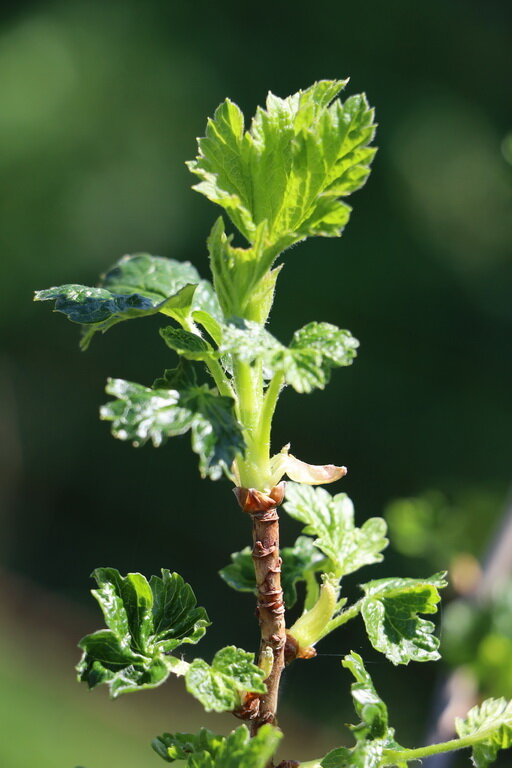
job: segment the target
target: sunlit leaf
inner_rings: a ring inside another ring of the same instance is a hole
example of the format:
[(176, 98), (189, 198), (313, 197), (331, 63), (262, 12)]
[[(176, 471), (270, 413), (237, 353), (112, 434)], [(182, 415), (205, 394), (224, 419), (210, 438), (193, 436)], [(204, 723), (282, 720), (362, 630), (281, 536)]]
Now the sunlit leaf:
[(161, 685), (175, 669), (175, 662), (180, 662), (169, 654), (184, 643), (195, 644), (201, 639), (210, 623), (204, 609), (197, 606), (194, 594), (190, 586), (177, 574), (162, 568), (162, 577), (153, 576), (149, 583), (142, 574), (132, 573), (124, 577), (114, 568), (98, 568), (92, 573), (99, 587), (92, 592), (100, 605), (108, 628), (85, 636), (78, 644), (84, 653), (77, 667), (79, 678), (92, 688), (103, 683), (108, 685), (112, 698), (120, 694)]
[(419, 614), (436, 614), (440, 597), (438, 589), (446, 586), (445, 573), (439, 573), (427, 580), (391, 578), (377, 580), (362, 585), (365, 595), (361, 611), (371, 643), (378, 650), (385, 654), (387, 658), (395, 664), (406, 664), (410, 661), (431, 661), (439, 659), (439, 640), (433, 634), (435, 627), (433, 623), (421, 618)]
[(265, 675), (264, 671), (254, 664), (254, 655), (233, 646), (229, 646), (217, 652), (211, 665), (201, 659), (195, 659), (190, 665), (185, 677), (187, 690), (202, 703), (206, 711), (222, 712), (235, 710), (241, 703), (241, 696), (243, 692), (251, 692), (264, 693), (266, 689), (264, 682)]
[(292, 483), (288, 483), (286, 491), (285, 511), (293, 518), (305, 524), (304, 533), (316, 536), (315, 545), (330, 558), (333, 572), (340, 576), (354, 572), (365, 565), (379, 562), (383, 559), (381, 552), (387, 545), (385, 521), (380, 518), (370, 518), (360, 528), (354, 527), (354, 511), (352, 501), (343, 493), (332, 496), (325, 489)]

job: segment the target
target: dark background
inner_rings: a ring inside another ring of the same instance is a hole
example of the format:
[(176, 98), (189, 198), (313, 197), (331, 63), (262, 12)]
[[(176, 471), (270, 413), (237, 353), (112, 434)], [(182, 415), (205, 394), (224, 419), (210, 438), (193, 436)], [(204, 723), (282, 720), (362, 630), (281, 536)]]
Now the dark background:
[[(479, 557), (502, 511), (511, 476), (512, 290), (512, 119), (510, 105), (512, 5), (496, 1), (317, 3), (69, 2), (18, 2), (3, 12), (0, 29), (0, 230), (2, 291), (0, 381), (0, 489), (5, 632), (1, 694), (13, 720), (0, 762), (7, 768), (24, 768), (35, 754), (37, 766), (71, 768), (82, 759), (86, 768), (159, 764), (144, 743), (160, 730), (180, 727), (164, 707), (181, 709), (181, 687), (110, 706), (99, 691), (89, 697), (71, 679), (79, 632), (99, 627), (101, 619), (93, 610), (88, 574), (99, 564), (152, 574), (163, 566), (179, 571), (193, 586), (215, 622), (200, 650), (207, 658), (224, 643), (255, 647), (256, 629), (250, 597), (229, 592), (215, 573), (249, 538), (248, 522), (238, 512), (228, 483), (200, 481), (187, 438), (175, 439), (162, 449), (134, 448), (113, 440), (97, 416), (107, 375), (149, 383), (174, 361), (156, 332), (159, 318), (121, 325), (94, 341), (86, 355), (78, 350), (78, 330), (43, 305), (30, 303), (32, 290), (70, 282), (89, 284), (124, 253), (143, 251), (194, 262), (204, 277), (208, 275), (205, 239), (219, 210), (189, 188), (194, 181), (183, 164), (195, 154), (195, 140), (219, 102), (229, 95), (250, 117), (269, 89), (282, 97), (321, 78), (352, 77), (346, 93), (365, 91), (377, 114), (379, 150), (368, 185), (352, 198), (353, 217), (342, 239), (308, 241), (287, 252), (269, 328), (283, 341), (309, 320), (325, 320), (350, 329), (362, 344), (355, 366), (337, 372), (329, 389), (306, 397), (287, 391), (280, 402), (274, 434), (275, 450), (290, 440), (294, 454), (308, 461), (346, 463), (350, 471), (343, 485), (355, 502), (358, 522), (381, 513), (391, 500), (437, 490), (451, 503), (461, 548)], [(292, 732), (310, 728), (306, 759), (348, 737), (339, 725), (349, 718), (346, 673), (339, 671), (339, 658), (322, 656), (289, 670), (283, 701)], [(423, 740), (437, 670), (431, 663), (396, 670), (370, 650), (358, 628), (351, 628), (318, 647), (321, 653), (343, 654), (353, 647), (371, 660), (376, 681), (389, 697), (401, 741)], [(426, 575), (434, 553), (414, 561), (390, 550), (388, 564), (363, 575)], [(297, 524), (284, 520), (284, 543), (298, 533)], [(27, 742), (24, 729), (37, 723), (41, 733)], [(197, 725), (201, 713), (194, 707), (186, 727)], [(137, 754), (129, 739), (136, 734), (145, 751)], [(209, 716), (208, 727), (232, 726)], [(149, 698), (159, 700), (157, 723)], [(215, 534), (224, 515), (223, 536)]]

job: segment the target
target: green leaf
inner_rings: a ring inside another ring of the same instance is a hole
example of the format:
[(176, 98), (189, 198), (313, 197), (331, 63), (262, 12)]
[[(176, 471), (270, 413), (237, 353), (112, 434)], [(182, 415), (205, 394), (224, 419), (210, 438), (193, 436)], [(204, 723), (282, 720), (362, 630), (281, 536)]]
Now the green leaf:
[[(313, 541), (308, 537), (300, 536), (292, 547), (286, 547), (281, 550), (282, 563), (281, 582), (284, 594), (284, 601), (287, 608), (292, 608), (297, 600), (296, 584), (305, 580), (308, 574), (321, 570), (325, 559), (314, 546)], [(219, 572), (224, 581), (235, 590), (243, 592), (256, 593), (256, 587), (253, 561), (250, 547), (246, 547), (242, 551), (231, 554), (232, 562)]]
[(191, 587), (177, 574), (162, 568), (162, 577), (153, 576), (149, 583), (141, 574), (131, 573), (124, 577), (114, 568), (98, 568), (92, 573), (99, 587), (92, 592), (100, 605), (108, 628), (85, 636), (78, 644), (84, 653), (77, 667), (79, 678), (93, 688), (100, 684), (107, 684), (113, 699), (122, 693), (158, 686), (166, 680), (172, 670), (177, 672), (177, 659), (167, 655), (184, 643), (196, 644), (202, 637), (210, 623), (205, 610), (198, 607)]
[(328, 753), (322, 760), (320, 764), (323, 768), (379, 768), (387, 742), (380, 740), (361, 742), (351, 749), (344, 747), (337, 748)]
[(433, 623), (419, 617), (419, 613), (428, 614), (436, 613), (440, 597), (438, 589), (446, 586), (445, 573), (439, 573), (426, 580), (390, 578), (373, 581), (361, 586), (365, 593), (361, 611), (370, 641), (375, 649), (383, 653), (394, 664), (407, 664), (411, 661), (434, 661), (441, 657), (438, 652), (439, 640), (432, 634), (435, 628)]
[[(321, 762), (322, 768), (378, 768), (381, 764), (385, 749), (391, 749), (396, 752), (403, 749), (394, 739), (394, 729), (389, 726), (387, 707), (376, 691), (370, 676), (365, 667), (362, 659), (356, 652), (352, 652), (341, 661), (343, 666), (350, 670), (356, 680), (351, 686), (351, 693), (355, 709), (361, 721), (358, 725), (350, 727), (356, 738), (356, 745), (351, 749), (343, 747), (332, 750)], [(400, 766), (406, 767), (405, 763), (399, 763)]]
[(352, 652), (342, 660), (342, 665), (350, 671), (355, 679), (351, 686), (351, 694), (356, 712), (361, 719), (361, 723), (350, 728), (359, 740), (366, 739), (370, 740), (383, 739), (389, 737), (388, 714), (387, 707), (375, 689), (371, 677), (365, 668), (363, 660), (359, 654)]
[(484, 701), (481, 705), (473, 707), (464, 719), (457, 718), (455, 723), (457, 734), (461, 737), (474, 737), (479, 741), (473, 745), (473, 762), (476, 768), (486, 768), (496, 760), (499, 750), (510, 748), (512, 744), (512, 703), (502, 698), (494, 699), (492, 698)]
[(185, 677), (187, 690), (202, 703), (206, 711), (222, 712), (235, 710), (241, 703), (241, 696), (243, 692), (251, 692), (264, 693), (266, 689), (264, 682), (265, 672), (254, 664), (254, 655), (232, 646), (228, 646), (217, 652), (211, 665), (201, 659), (196, 659), (190, 664)]
[(301, 393), (311, 392), (315, 388), (324, 388), (330, 377), (330, 372), (333, 367), (350, 365), (355, 357), (358, 342), (349, 332), (327, 323), (310, 323), (295, 333), (289, 347), (285, 347), (259, 323), (235, 318), (222, 328), (222, 341), (219, 348), (220, 353), (230, 354), (245, 363), (262, 362), (266, 378), (270, 378), (277, 373), (283, 374), (285, 382)]
[(229, 397), (220, 395), (206, 385), (199, 385), (181, 372), (185, 369), (181, 368), (173, 371), (166, 371), (164, 378), (158, 380), (158, 388), (150, 388), (120, 379), (110, 379), (105, 390), (119, 399), (103, 405), (100, 411), (101, 418), (112, 422), (112, 435), (123, 440), (130, 440), (137, 448), (150, 440), (156, 448), (170, 437), (183, 434), (190, 430), (192, 438), (192, 448), (199, 456), (202, 477), (208, 476), (212, 479), (218, 479), (224, 471), (229, 477), (231, 465), (237, 454), (244, 452), (244, 443), (241, 428), (235, 417), (233, 400)]
[(360, 528), (354, 527), (354, 513), (353, 504), (346, 494), (342, 493), (332, 496), (324, 489), (293, 483), (287, 483), (285, 511), (293, 518), (305, 524), (304, 533), (316, 536), (314, 543), (331, 561), (331, 569), (326, 565), (326, 572), (333, 572), (340, 577), (353, 572), (366, 565), (382, 561), (383, 557), (381, 552), (387, 545), (385, 521), (380, 518), (370, 518)]
[(168, 762), (173, 762), (176, 760), (187, 760), (189, 756), (199, 752), (205, 752), (214, 756), (223, 743), (226, 737), (217, 735), (205, 728), (201, 728), (197, 734), (185, 733), (174, 733), (176, 734), (165, 733), (156, 738), (152, 742), (152, 747), (158, 755)]
[[(200, 279), (198, 273), (190, 263), (144, 254), (123, 256), (101, 279), (99, 287), (94, 288), (81, 285), (70, 284), (35, 292), (35, 301), (55, 300), (55, 311), (65, 314), (68, 319), (84, 326), (81, 347), (86, 350), (95, 332), (105, 331), (122, 321), (150, 315), (160, 312), (180, 320), (194, 308), (200, 309), (199, 305), (194, 305), (194, 294)], [(202, 288), (202, 295), (206, 296), (207, 289)]]
[(259, 226), (265, 223), (267, 230), (266, 241), (282, 249), (309, 235), (339, 236), (350, 217), (350, 209), (341, 199), (363, 185), (369, 173), (369, 166), (375, 153), (369, 146), (374, 134), (373, 114), (364, 95), (352, 96), (343, 103), (339, 99), (331, 103), (348, 81), (322, 81), (283, 100), (269, 93), (265, 111), (259, 107), (249, 130), (245, 132), (243, 115), (237, 106), (227, 99), (207, 123), (206, 136), (198, 141), (199, 155), (188, 166), (201, 180), (194, 188), (224, 208), (234, 224), (250, 243), (254, 244)]
[(205, 729), (201, 729), (198, 734), (166, 734), (153, 741), (153, 748), (163, 759), (169, 762), (179, 759), (187, 760), (187, 768), (265, 768), (274, 754), (282, 735), (278, 729), (270, 725), (265, 725), (259, 729), (257, 734), (251, 739), (247, 726), (243, 725), (230, 733), (227, 737), (217, 736)]
[(208, 343), (197, 334), (171, 326), (167, 327), (160, 329), (160, 334), (167, 346), (186, 359), (199, 361), (214, 357), (214, 350)]

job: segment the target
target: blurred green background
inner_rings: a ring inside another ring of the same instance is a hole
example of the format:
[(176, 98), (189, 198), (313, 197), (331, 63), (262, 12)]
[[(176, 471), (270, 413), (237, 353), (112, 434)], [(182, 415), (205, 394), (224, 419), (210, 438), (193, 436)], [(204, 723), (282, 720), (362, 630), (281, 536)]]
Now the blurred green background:
[[(325, 320), (350, 329), (362, 342), (357, 364), (336, 374), (329, 390), (304, 397), (288, 391), (281, 401), (274, 437), (276, 450), (290, 440), (295, 454), (308, 461), (346, 463), (350, 472), (343, 486), (355, 501), (359, 522), (388, 509), (398, 542), (381, 574), (423, 575), (454, 562), (463, 551), (474, 571), (503, 511), (511, 479), (512, 289), (512, 111), (510, 106), (512, 6), (502, 0), (331, 2), (147, 2), (15, 2), (4, 6), (0, 29), (0, 226), (2, 291), (0, 381), (1, 614), (0, 697), (3, 730), (0, 748), (1, 768), (146, 768), (160, 763), (146, 745), (158, 732), (198, 726), (201, 709), (184, 697), (179, 682), (111, 704), (102, 690), (89, 695), (73, 681), (79, 635), (101, 625), (89, 593), (89, 573), (100, 564), (152, 574), (163, 566), (179, 571), (192, 583), (215, 623), (200, 648), (207, 658), (226, 641), (254, 649), (256, 629), (250, 597), (233, 593), (214, 574), (249, 538), (248, 522), (238, 512), (228, 482), (201, 482), (186, 438), (173, 440), (162, 450), (134, 448), (113, 440), (97, 416), (107, 375), (149, 383), (174, 361), (156, 332), (158, 317), (120, 325), (80, 354), (77, 329), (30, 299), (32, 290), (69, 282), (89, 284), (124, 253), (144, 251), (193, 262), (207, 277), (205, 238), (219, 210), (190, 189), (193, 180), (183, 163), (195, 155), (195, 140), (220, 100), (229, 95), (250, 117), (269, 89), (282, 97), (321, 78), (352, 76), (347, 92), (365, 91), (377, 111), (379, 152), (368, 185), (353, 198), (354, 214), (342, 240), (312, 240), (287, 252), (270, 329), (282, 340), (311, 319)], [(286, 757), (312, 758), (348, 737), (341, 724), (350, 718), (347, 677), (336, 656), (324, 655), (290, 669), (283, 688), (283, 725), (290, 730)], [(425, 738), (434, 693), (444, 672), (429, 663), (396, 670), (370, 650), (358, 626), (326, 642), (320, 654), (343, 654), (353, 647), (370, 660), (377, 685), (387, 692), (402, 743)], [(211, 516), (226, 515), (224, 540), (211, 536)], [(232, 721), (209, 716), (206, 723), (214, 730), (232, 727)], [(290, 543), (299, 528), (284, 520), (284, 541)], [(487, 684), (499, 693), (500, 674)]]

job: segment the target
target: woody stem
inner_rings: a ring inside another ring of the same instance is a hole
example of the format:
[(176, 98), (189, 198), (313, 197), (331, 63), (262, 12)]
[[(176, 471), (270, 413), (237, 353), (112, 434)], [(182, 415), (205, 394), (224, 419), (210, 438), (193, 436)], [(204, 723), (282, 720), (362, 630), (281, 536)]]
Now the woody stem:
[(240, 488), (236, 490), (241, 508), (252, 516), (253, 546), (252, 554), (256, 578), (257, 596), (257, 614), (260, 627), (260, 639), (259, 666), (269, 671), (266, 680), (267, 692), (260, 697), (258, 710), (251, 719), (251, 730), (254, 735), (263, 724), (276, 722), (280, 678), (284, 667), (284, 648), (286, 639), (283, 594), (281, 584), (281, 560), (279, 552), (279, 519), (277, 507), (282, 501), (284, 493), (284, 483), (272, 488), (268, 495), (253, 489)]

